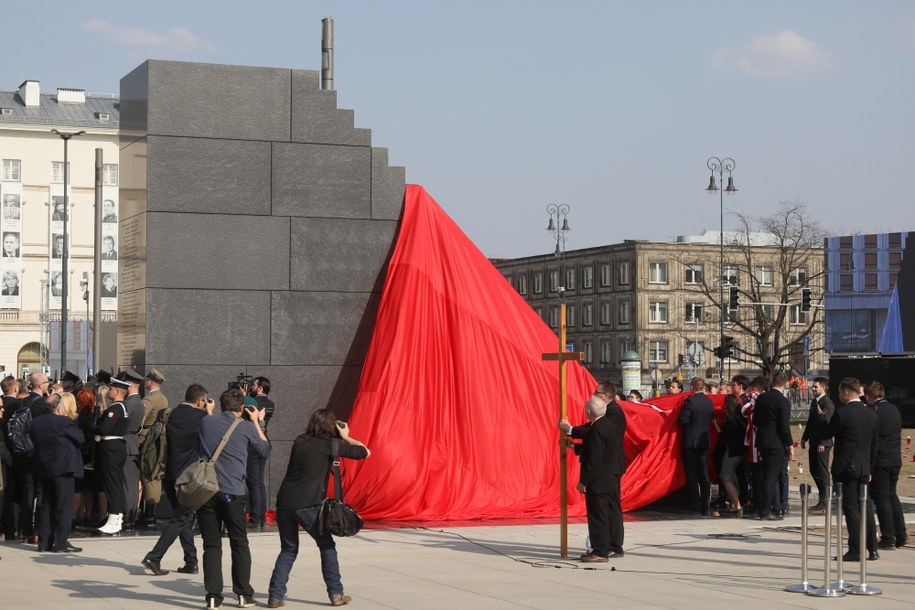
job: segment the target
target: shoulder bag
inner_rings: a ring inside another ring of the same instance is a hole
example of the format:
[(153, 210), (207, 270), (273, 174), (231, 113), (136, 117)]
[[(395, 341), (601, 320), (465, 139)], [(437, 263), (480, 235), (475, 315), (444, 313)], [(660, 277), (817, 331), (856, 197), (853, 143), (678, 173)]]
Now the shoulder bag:
[(196, 511), (213, 497), (219, 489), (217, 474), (215, 468), (215, 463), (234, 430), (241, 423), (241, 418), (236, 418), (223, 436), (212, 457), (208, 460), (200, 458), (183, 470), (176, 480), (175, 484), (178, 500), (182, 504)]
[(363, 525), (363, 521), (354, 508), (344, 502), (341, 474), (339, 470), (339, 439), (333, 438), (331, 442), (331, 458), (332, 470), (335, 481), (335, 498), (327, 498), (323, 501), (319, 515), (318, 530), (322, 533), (340, 537), (352, 536), (359, 532)]

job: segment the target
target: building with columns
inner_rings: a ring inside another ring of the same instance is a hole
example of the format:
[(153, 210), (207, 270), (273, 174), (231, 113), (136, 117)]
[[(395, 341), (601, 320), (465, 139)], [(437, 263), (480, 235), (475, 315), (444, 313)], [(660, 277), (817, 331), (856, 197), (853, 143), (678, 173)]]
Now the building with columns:
[[(2, 289), (0, 296), (0, 366), (4, 375), (44, 369), (56, 375), (60, 364), (60, 344), (63, 273), (64, 214), (67, 218), (67, 269), (68, 291), (67, 368), (85, 377), (87, 370), (115, 364), (102, 362), (93, 365), (90, 355), (93, 294), (84, 299), (94, 280), (95, 160), (97, 147), (103, 151), (102, 188), (107, 216), (102, 228), (104, 246), (102, 320), (110, 324), (117, 316), (118, 170), (119, 101), (116, 95), (94, 95), (79, 89), (61, 89), (42, 93), (39, 81), (27, 80), (15, 91), (0, 91), (0, 198), (0, 232), (3, 242), (0, 270)], [(66, 197), (69, 210), (64, 207), (64, 140), (53, 129), (65, 135), (83, 131), (68, 141), (69, 189)]]

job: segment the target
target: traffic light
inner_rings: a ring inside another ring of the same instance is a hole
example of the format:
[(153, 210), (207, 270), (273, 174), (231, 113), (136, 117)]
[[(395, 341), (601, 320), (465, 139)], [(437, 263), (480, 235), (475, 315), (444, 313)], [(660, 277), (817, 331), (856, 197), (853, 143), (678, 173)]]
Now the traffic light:
[(718, 346), (713, 349), (713, 354), (718, 358), (723, 360), (722, 349), (724, 349), (720, 346)]
[(729, 310), (737, 310), (739, 306), (739, 288), (735, 286), (731, 286), (729, 289)]
[(812, 304), (811, 305), (812, 295), (812, 290), (809, 288), (802, 288), (802, 294), (801, 311), (806, 313), (810, 311)]
[(736, 347), (736, 342), (732, 336), (723, 335), (722, 338), (722, 344), (721, 348), (722, 358), (727, 358), (733, 356), (734, 350)]
[(683, 354), (678, 354), (678, 367), (683, 367), (684, 365), (685, 358)]

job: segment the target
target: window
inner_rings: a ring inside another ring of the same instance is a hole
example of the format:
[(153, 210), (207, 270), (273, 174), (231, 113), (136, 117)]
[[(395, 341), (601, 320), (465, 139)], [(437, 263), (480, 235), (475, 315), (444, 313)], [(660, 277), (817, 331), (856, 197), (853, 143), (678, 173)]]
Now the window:
[(582, 288), (593, 288), (593, 267), (588, 266), (583, 268), (582, 272)]
[(878, 290), (878, 274), (874, 273), (866, 273), (864, 276), (865, 281), (864, 284), (864, 290)]
[(625, 338), (619, 339), (619, 354), (621, 359), (626, 352), (633, 350), (633, 344), (631, 339)]
[(801, 311), (801, 305), (797, 304), (789, 306), (789, 323), (792, 325), (798, 325), (807, 324), (808, 320), (808, 312)]
[(849, 249), (853, 248), (853, 236), (843, 236), (839, 238), (839, 242), (840, 248)]
[(897, 233), (888, 233), (888, 248), (897, 248), (901, 247), (901, 233), (895, 232)]
[(759, 286), (773, 286), (773, 268), (769, 266), (761, 266), (755, 268), (755, 278)]
[(902, 254), (899, 252), (889, 252), (888, 255), (889, 268), (897, 268), (901, 267)]
[(618, 285), (630, 285), (630, 265), (629, 261), (624, 261), (619, 264), (618, 271)]
[(543, 290), (543, 274), (539, 272), (534, 274), (533, 279), (533, 290), (534, 294), (542, 294)]
[(895, 287), (898, 278), (898, 274), (896, 273), (890, 273), (889, 276), (889, 282), (888, 289), (891, 290)]
[(536, 307), (534, 309), (538, 317), (542, 320), (543, 318), (543, 308), (541, 307)]
[(591, 341), (586, 341), (583, 343), (584, 363), (587, 364), (591, 364), (593, 361), (593, 346)]
[(654, 323), (667, 323), (668, 319), (668, 303), (666, 302), (655, 301), (649, 303), (649, 322)]
[(593, 304), (589, 303), (583, 304), (582, 319), (582, 325), (585, 326), (589, 326), (589, 327), (593, 325)]
[(877, 252), (866, 252), (864, 255), (865, 262), (864, 263), (865, 269), (877, 269)]
[[(64, 179), (64, 162), (52, 162), (52, 171), (51, 182), (56, 183), (63, 183)], [(71, 175), (69, 172), (69, 161), (68, 163), (68, 179), (71, 179)]]
[(102, 171), (102, 184), (105, 186), (118, 186), (118, 164), (103, 164)]
[(612, 307), (610, 302), (602, 302), (601, 305), (600, 323), (604, 325), (608, 325), (612, 323)]
[(877, 248), (877, 234), (869, 234), (864, 236), (864, 244), (866, 248)]
[(853, 258), (851, 253), (840, 253), (840, 271), (846, 271), (853, 270), (854, 268)]
[(702, 283), (703, 275), (703, 264), (687, 264), (685, 267), (685, 283), (693, 285)]
[(612, 360), (612, 343), (609, 341), (601, 341), (601, 358), (600, 362), (603, 364), (609, 364)]
[(3, 159), (2, 164), (2, 180), (9, 181), (19, 182), (21, 174), (21, 161), (17, 159)]
[(611, 285), (611, 266), (608, 264), (603, 264), (600, 268), (600, 285), (603, 287), (607, 287)]
[(840, 290), (845, 291), (851, 291), (854, 289), (853, 284), (853, 274), (840, 274)]
[(664, 284), (668, 283), (668, 267), (666, 262), (649, 262), (649, 284)]
[(568, 269), (566, 272), (566, 281), (565, 288), (568, 290), (576, 290), (576, 269)]
[(762, 312), (763, 319), (768, 322), (774, 321), (775, 317), (775, 309), (774, 305), (759, 305)]
[(622, 324), (629, 324), (630, 320), (630, 303), (627, 299), (626, 301), (621, 301), (618, 309), (619, 323)]
[(802, 286), (807, 284), (807, 271), (806, 267), (799, 267), (792, 269), (789, 275), (789, 285), (798, 285)]
[(559, 285), (559, 275), (558, 271), (549, 271), (549, 292), (557, 292)]
[(685, 320), (686, 323), (699, 323), (704, 322), (704, 308), (703, 304), (694, 302), (686, 303)]
[(527, 285), (527, 278), (526, 274), (522, 274), (517, 278), (518, 286), (518, 291), (520, 295), (527, 295), (528, 286)]
[(559, 311), (558, 307), (552, 306), (554, 307), (550, 307), (549, 316), (549, 322), (550, 326), (554, 328), (558, 328), (559, 324)]
[(668, 358), (668, 343), (665, 341), (649, 341), (649, 362), (667, 362)]
[(725, 287), (732, 286), (739, 286), (739, 271), (736, 265), (725, 264), (722, 271), (722, 281)]
[(568, 327), (572, 327), (576, 326), (576, 305), (568, 305), (566, 311), (567, 315), (566, 320), (566, 324)]

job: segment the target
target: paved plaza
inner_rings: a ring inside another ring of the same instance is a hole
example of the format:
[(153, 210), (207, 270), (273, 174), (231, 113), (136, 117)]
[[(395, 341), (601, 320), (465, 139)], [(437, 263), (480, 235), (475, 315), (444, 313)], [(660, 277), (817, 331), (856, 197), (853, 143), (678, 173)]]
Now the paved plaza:
[[(637, 513), (627, 516), (625, 557), (608, 564), (583, 566), (574, 560), (583, 550), (587, 525), (575, 522), (569, 526), (570, 559), (559, 558), (559, 528), (557, 524), (412, 527), (369, 529), (338, 543), (343, 580), (353, 609), (485, 609), (674, 608), (679, 609), (721, 607), (748, 609), (775, 607), (831, 608), (911, 608), (915, 593), (915, 547), (911, 545), (896, 551), (881, 551), (880, 560), (868, 563), (867, 583), (883, 590), (880, 597), (817, 598), (783, 591), (784, 586), (800, 582), (800, 517), (774, 522), (739, 519), (688, 519), (667, 515)], [(38, 554), (34, 547), (11, 542), (0, 544), (0, 573), (5, 584), (1, 607), (46, 609), (149, 608), (203, 608), (202, 575), (188, 576), (173, 572), (157, 578), (148, 574), (139, 563), (155, 540), (147, 535), (104, 539), (73, 539), (85, 551), (74, 555)], [(290, 581), (287, 607), (329, 607), (320, 573), (318, 552), (305, 534)], [(252, 579), (259, 607), (266, 607), (268, 581), (279, 546), (276, 531), (249, 534), (253, 560)], [(811, 519), (809, 583), (819, 586), (823, 581), (823, 518)], [(161, 563), (171, 571), (182, 563), (177, 543)], [(846, 581), (859, 584), (859, 564), (845, 564)], [(905, 500), (911, 540), (915, 499)], [(229, 587), (228, 542), (224, 540), (225, 579)], [(235, 599), (227, 589), (224, 607), (234, 607)]]

